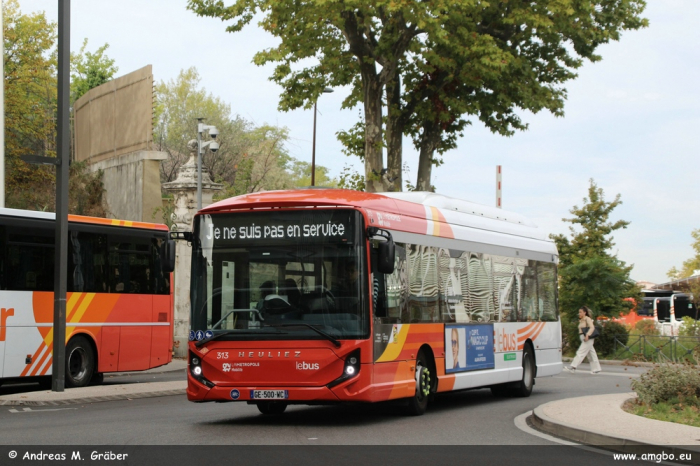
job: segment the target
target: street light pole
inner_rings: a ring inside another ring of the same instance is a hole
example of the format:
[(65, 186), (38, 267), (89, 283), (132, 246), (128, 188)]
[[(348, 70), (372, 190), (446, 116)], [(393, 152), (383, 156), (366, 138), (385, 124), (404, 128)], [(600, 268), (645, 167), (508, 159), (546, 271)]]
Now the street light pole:
[(54, 281), (53, 355), (52, 362), (52, 392), (63, 392), (65, 384), (65, 351), (67, 279), (66, 275), (67, 265), (68, 219), (69, 145), (69, 127), (70, 41), (70, 0), (58, 0), (58, 14), (57, 89), (57, 139), (56, 182), (56, 225), (55, 248)]
[[(316, 138), (316, 130), (317, 108), (317, 98), (314, 104), (313, 132), (312, 151), (311, 176), (311, 187), (315, 186), (315, 160)], [(324, 88), (323, 93), (332, 93), (334, 89), (328, 88)]]
[[(212, 152), (216, 152), (219, 148), (219, 144), (215, 140), (219, 133), (216, 127), (212, 125), (205, 125), (203, 122), (204, 118), (197, 118), (198, 123), (197, 126), (197, 211), (201, 210), (202, 206), (202, 165), (203, 151), (208, 147)], [(202, 134), (207, 130), (212, 139), (212, 140), (203, 144), (201, 140)]]
[(197, 211), (201, 210), (202, 206), (202, 150), (201, 137), (202, 131), (201, 126), (203, 126), (203, 118), (198, 118), (197, 141)]

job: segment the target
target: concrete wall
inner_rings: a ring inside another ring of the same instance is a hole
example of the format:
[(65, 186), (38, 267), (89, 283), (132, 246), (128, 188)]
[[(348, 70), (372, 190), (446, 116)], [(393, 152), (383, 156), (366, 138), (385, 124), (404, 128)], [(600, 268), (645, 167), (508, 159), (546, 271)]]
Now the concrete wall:
[(93, 163), (132, 152), (151, 149), (153, 137), (153, 82), (152, 67), (150, 65), (92, 89), (76, 101), (74, 106), (75, 118), (75, 158), (79, 161), (87, 160)]
[(103, 170), (104, 174), (105, 200), (109, 217), (127, 220), (162, 223), (162, 218), (152, 216), (156, 208), (162, 207), (161, 187), (159, 175), (160, 163), (167, 158), (167, 153), (155, 151), (139, 151), (100, 161), (89, 165), (92, 171)]

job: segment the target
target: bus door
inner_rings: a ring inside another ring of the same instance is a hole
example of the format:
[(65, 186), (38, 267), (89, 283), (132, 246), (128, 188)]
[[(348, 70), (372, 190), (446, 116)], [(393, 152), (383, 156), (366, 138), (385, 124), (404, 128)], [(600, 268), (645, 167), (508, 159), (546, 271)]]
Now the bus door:
[(150, 368), (153, 325), (153, 296), (144, 292), (145, 282), (145, 272), (149, 267), (151, 259), (151, 249), (150, 238), (132, 236), (110, 235), (108, 249), (108, 291), (120, 295), (115, 305), (114, 314), (120, 323), (131, 323), (119, 327), (119, 358), (118, 371), (144, 370)]
[[(402, 353), (407, 332), (409, 319), (408, 299), (408, 281), (406, 251), (404, 245), (395, 244), (394, 272), (390, 274), (380, 273), (377, 269), (376, 248), (371, 248), (371, 269), (373, 324), (372, 332), (373, 344), (373, 358), (374, 364), (373, 377), (378, 399), (387, 399), (412, 396), (415, 391), (414, 373), (411, 368), (413, 364)], [(403, 384), (398, 383), (403, 380)]]

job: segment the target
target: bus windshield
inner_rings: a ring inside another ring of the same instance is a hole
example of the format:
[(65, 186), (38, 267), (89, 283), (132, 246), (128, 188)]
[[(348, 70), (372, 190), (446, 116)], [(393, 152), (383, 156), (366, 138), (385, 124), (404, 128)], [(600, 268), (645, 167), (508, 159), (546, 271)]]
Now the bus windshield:
[(362, 218), (359, 212), (350, 209), (332, 210), (309, 209), (292, 211), (267, 210), (258, 212), (231, 212), (198, 216), (195, 222), (192, 264), (191, 313), (191, 339), (214, 338), (220, 340), (243, 339), (247, 340), (314, 339), (357, 339), (369, 337), (369, 304), (367, 300), (367, 273), (363, 250)]

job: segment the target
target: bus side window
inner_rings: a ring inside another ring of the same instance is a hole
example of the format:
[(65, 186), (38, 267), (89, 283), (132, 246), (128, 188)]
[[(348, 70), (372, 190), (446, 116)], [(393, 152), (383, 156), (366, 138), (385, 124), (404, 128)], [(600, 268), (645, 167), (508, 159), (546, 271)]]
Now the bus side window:
[(404, 319), (408, 319), (407, 302), (406, 251), (404, 245), (395, 244), (395, 260), (393, 273), (387, 275), (380, 273), (376, 270), (375, 251), (373, 248), (372, 263), (373, 297), (376, 296), (375, 313), (375, 317), (380, 319), (381, 323), (400, 323)]
[(13, 272), (7, 275), (7, 289), (22, 291), (53, 291), (54, 265), (54, 242), (52, 229), (36, 228), (29, 233), (25, 227), (8, 227), (6, 266)]

